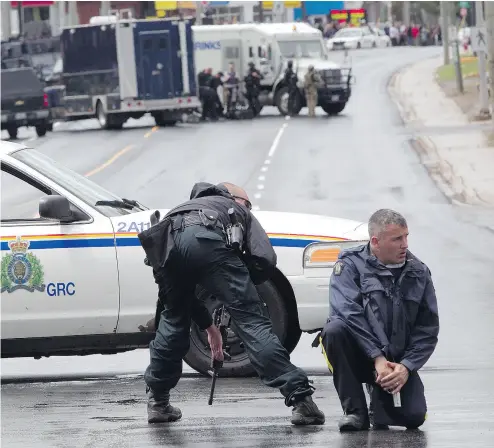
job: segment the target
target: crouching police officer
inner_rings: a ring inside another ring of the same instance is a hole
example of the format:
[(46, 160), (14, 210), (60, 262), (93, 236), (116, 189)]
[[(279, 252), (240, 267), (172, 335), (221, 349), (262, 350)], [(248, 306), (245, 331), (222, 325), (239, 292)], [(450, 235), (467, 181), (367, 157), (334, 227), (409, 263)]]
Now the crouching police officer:
[[(391, 210), (379, 210), (371, 216), (368, 224), (370, 240), (369, 244), (342, 251), (334, 268), (331, 280), (330, 316), (319, 338), (330, 369), (333, 373), (334, 384), (340, 399), (344, 414), (339, 424), (340, 431), (367, 430), (371, 423), (375, 429), (387, 429), (389, 425), (416, 429), (424, 423), (427, 410), (423, 384), (417, 372), (428, 360), (434, 351), (438, 340), (439, 326), (437, 302), (431, 274), (427, 266), (408, 251), (407, 238), (408, 234), (407, 221), (399, 214)], [(362, 383), (366, 383), (370, 398), (369, 413)]]
[[(323, 424), (325, 417), (312, 400), (313, 389), (304, 371), (291, 364), (288, 353), (273, 332), (270, 319), (264, 316), (262, 305), (255, 286), (267, 280), (275, 269), (277, 259), (268, 237), (258, 221), (250, 212), (251, 205), (245, 191), (232, 184), (213, 185), (208, 183), (199, 183), (194, 186), (189, 200), (171, 210), (164, 219), (138, 235), (159, 286), (159, 301), (162, 307), (154, 340), (150, 344), (150, 362), (144, 377), (149, 395), (148, 404), (148, 423), (174, 421), (181, 418), (181, 411), (170, 404), (170, 391), (178, 383), (182, 370), (182, 358), (188, 353), (191, 319), (203, 330), (207, 331), (213, 358), (223, 360), (222, 338), (204, 304), (195, 297), (196, 284), (200, 284), (223, 304), (230, 315), (235, 332), (243, 342), (252, 364), (265, 385), (279, 389), (284, 397), (286, 406), (293, 406), (292, 423), (296, 425)], [(233, 221), (228, 214), (231, 208), (234, 212), (243, 232), (242, 253), (232, 248), (224, 232)]]

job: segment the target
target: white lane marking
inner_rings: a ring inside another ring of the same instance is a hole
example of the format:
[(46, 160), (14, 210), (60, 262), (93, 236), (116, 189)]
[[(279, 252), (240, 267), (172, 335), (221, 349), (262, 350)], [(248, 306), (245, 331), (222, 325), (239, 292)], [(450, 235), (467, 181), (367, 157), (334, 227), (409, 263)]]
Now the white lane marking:
[[(263, 166), (260, 169), (261, 173), (265, 173), (268, 171), (271, 160), (275, 153), (278, 147), (281, 138), (288, 124), (286, 121), (280, 128), (277, 133), (269, 150), (267, 157), (264, 162)], [(254, 198), (258, 201), (262, 196), (263, 189), (264, 191), (266, 176), (262, 174), (258, 178), (259, 183), (257, 186), (257, 191), (254, 195)], [(253, 204), (252, 210), (260, 210), (259, 204)], [(286, 120), (287, 120), (291, 117), (287, 117)]]
[(286, 123), (284, 123), (278, 132), (275, 138), (268, 154), (268, 158), (271, 158), (274, 154), (277, 148), (282, 135), (288, 124)]

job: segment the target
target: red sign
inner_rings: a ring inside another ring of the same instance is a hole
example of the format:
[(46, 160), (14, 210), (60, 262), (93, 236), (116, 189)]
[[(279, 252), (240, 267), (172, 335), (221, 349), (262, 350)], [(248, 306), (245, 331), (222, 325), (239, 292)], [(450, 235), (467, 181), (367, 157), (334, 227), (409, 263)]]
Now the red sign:
[(366, 10), (364, 9), (349, 9), (345, 10), (330, 10), (330, 16), (332, 20), (337, 21), (341, 23), (349, 21), (352, 23), (360, 23), (361, 20), (365, 18)]
[[(56, 2), (52, 1), (22, 1), (21, 3), (23, 7), (44, 7), (53, 5)], [(17, 8), (19, 2), (15, 1), (11, 1), (11, 7), (16, 8)]]

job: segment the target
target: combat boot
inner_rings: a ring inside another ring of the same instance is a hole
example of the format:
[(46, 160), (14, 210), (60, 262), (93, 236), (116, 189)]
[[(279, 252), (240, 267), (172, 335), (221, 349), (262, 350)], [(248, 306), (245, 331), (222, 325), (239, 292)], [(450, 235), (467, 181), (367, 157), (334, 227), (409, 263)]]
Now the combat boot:
[(320, 425), (324, 424), (325, 420), (325, 416), (323, 412), (318, 409), (317, 405), (313, 401), (311, 395), (305, 396), (294, 402), (292, 413), (292, 417), (291, 422), (295, 425)]
[(361, 431), (368, 430), (370, 426), (369, 419), (367, 413), (363, 414), (355, 413), (350, 414), (346, 414), (340, 419), (339, 424), (339, 428), (340, 432)]
[(157, 394), (151, 390), (148, 390), (148, 402), (147, 406), (148, 414), (148, 423), (160, 423), (178, 421), (182, 416), (181, 409), (174, 407), (169, 403), (170, 396), (169, 392)]

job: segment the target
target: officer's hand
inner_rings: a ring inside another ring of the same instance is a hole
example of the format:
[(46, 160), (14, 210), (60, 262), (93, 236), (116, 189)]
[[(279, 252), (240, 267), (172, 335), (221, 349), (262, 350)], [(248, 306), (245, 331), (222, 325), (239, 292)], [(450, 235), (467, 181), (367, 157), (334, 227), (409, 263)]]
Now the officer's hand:
[(207, 332), (209, 345), (211, 349), (211, 354), (213, 358), (220, 361), (224, 361), (223, 347), (223, 343), (221, 334), (219, 330), (215, 325), (211, 325), (206, 331)]
[(389, 374), (384, 377), (380, 383), (381, 387), (388, 392), (392, 394), (398, 393), (408, 380), (409, 376), (409, 372), (407, 368), (403, 365), (398, 363), (393, 363), (388, 361), (387, 365), (394, 370)]
[(380, 385), (383, 378), (392, 373), (393, 369), (388, 365), (388, 361), (387, 360), (384, 356), (381, 356), (375, 359), (375, 367), (377, 374), (376, 383)]

